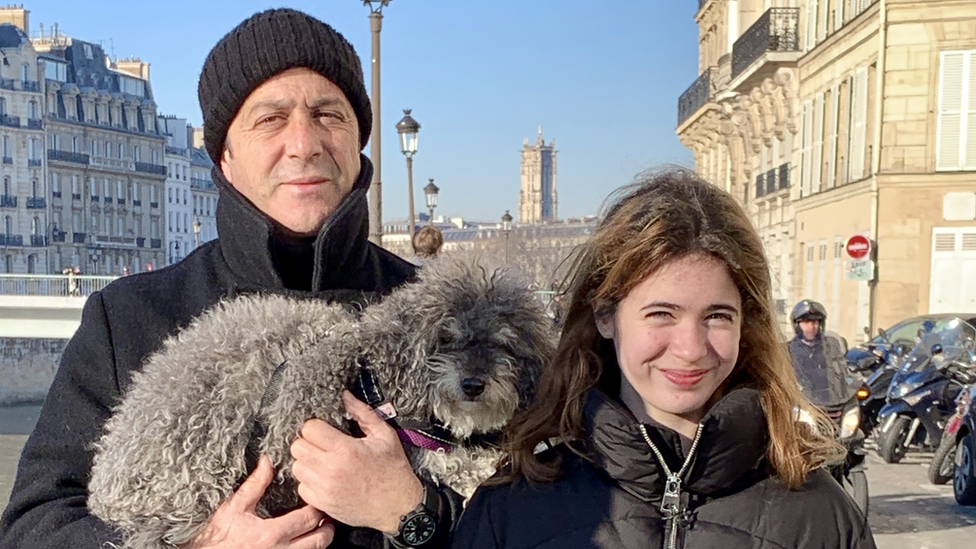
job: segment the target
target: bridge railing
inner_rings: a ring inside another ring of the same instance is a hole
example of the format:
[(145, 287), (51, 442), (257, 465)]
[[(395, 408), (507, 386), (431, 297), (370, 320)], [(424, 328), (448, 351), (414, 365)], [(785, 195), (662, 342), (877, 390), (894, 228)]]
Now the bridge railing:
[(32, 275), (0, 274), (0, 295), (47, 296), (82, 297), (102, 289), (118, 277), (114, 276), (70, 275)]

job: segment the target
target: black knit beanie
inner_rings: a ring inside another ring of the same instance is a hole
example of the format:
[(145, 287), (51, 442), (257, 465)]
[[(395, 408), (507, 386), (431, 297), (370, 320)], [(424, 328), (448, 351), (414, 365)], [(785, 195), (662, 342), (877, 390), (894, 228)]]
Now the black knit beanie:
[(255, 88), (273, 76), (291, 68), (308, 68), (319, 73), (341, 89), (350, 103), (356, 115), (359, 127), (361, 148), (365, 147), (370, 135), (372, 119), (369, 99), (365, 89), (360, 61), (351, 44), (330, 26), (304, 13), (290, 9), (271, 9), (251, 16), (222, 38), (211, 51), (204, 64), (198, 87), (198, 94), (204, 120), (204, 140), (207, 151), (214, 163), (219, 166), (228, 128), (245, 100)]

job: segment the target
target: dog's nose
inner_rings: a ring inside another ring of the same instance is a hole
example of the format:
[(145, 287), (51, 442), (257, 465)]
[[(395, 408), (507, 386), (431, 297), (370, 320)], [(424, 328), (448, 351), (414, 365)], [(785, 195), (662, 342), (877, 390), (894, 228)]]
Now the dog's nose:
[(485, 386), (484, 382), (480, 379), (475, 377), (470, 377), (462, 380), (461, 383), (461, 387), (465, 395), (472, 398), (479, 396), (484, 392)]

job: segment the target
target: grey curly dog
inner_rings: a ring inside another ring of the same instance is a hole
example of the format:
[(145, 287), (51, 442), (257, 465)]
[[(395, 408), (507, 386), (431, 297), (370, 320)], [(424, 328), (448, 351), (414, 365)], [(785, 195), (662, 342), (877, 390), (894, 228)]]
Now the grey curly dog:
[[(134, 549), (170, 548), (190, 541), (203, 530), (212, 514), (248, 473), (246, 451), (259, 411), (266, 428), (258, 450), (271, 458), (278, 474), (261, 501), (261, 512), (271, 517), (300, 505), (291, 471), (289, 447), (307, 418), (319, 418), (349, 432), (339, 394), (361, 376), (360, 366), (366, 364), (397, 413), (396, 421), (438, 422), (459, 442), (451, 448), (404, 444), (417, 475), (447, 485), (467, 498), (494, 470), (501, 453), (495, 446), (469, 444), (482, 434), (498, 432), (531, 398), (540, 372), (553, 347), (551, 323), (523, 280), (502, 269), (488, 270), (474, 262), (445, 258), (427, 264), (416, 282), (403, 286), (381, 302), (358, 313), (316, 300), (298, 300), (274, 296), (249, 296), (219, 304), (171, 339), (146, 363), (106, 425), (105, 434), (97, 444), (90, 485), (89, 510), (121, 531), (125, 546)], [(277, 397), (264, 396), (273, 372), (284, 362)]]

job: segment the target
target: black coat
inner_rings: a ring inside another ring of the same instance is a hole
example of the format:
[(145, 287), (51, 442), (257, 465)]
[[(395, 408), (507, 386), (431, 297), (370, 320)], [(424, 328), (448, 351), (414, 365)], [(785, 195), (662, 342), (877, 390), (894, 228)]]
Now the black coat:
[(275, 224), (225, 182), (218, 168), (213, 171), (221, 193), (216, 214), (220, 239), (203, 245), (180, 263), (157, 271), (120, 278), (87, 299), (79, 329), (66, 346), (61, 363), (35, 429), (25, 445), (8, 507), (0, 520), (0, 549), (52, 548), (101, 549), (105, 541), (119, 542), (108, 526), (87, 512), (87, 485), (92, 463), (92, 445), (100, 435), (102, 426), (128, 386), (133, 372), (168, 338), (222, 298), (249, 292), (272, 292), (344, 302), (367, 300), (372, 295), (385, 294), (414, 276), (414, 267), (392, 254), (368, 242), (367, 190), (372, 173), (371, 163), (363, 156), (361, 173), (352, 191), (323, 227), (314, 243), (314, 268), (304, 280), (311, 280), (311, 292), (286, 290), (279, 267), (284, 261), (275, 240)]
[[(531, 484), (525, 481), (479, 488), (461, 518), (453, 547), (477, 549), (502, 548), (666, 548), (665, 523), (660, 510), (665, 476), (631, 412), (597, 392), (590, 393), (584, 412), (589, 433), (587, 453), (593, 461), (583, 460), (560, 445), (547, 453), (550, 458), (557, 453), (563, 458), (565, 475), (551, 484)], [(874, 541), (863, 516), (840, 486), (823, 470), (814, 471), (800, 490), (791, 492), (771, 474), (764, 455), (769, 439), (757, 391), (739, 388), (714, 406), (703, 420), (702, 436), (682, 489), (682, 502), (689, 510), (679, 522), (676, 546), (690, 549), (735, 548), (873, 549)], [(646, 425), (647, 434), (659, 449), (672, 472), (680, 470), (684, 458), (677, 433), (659, 426)]]

